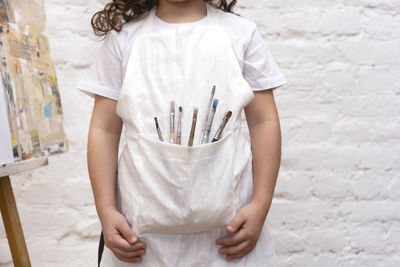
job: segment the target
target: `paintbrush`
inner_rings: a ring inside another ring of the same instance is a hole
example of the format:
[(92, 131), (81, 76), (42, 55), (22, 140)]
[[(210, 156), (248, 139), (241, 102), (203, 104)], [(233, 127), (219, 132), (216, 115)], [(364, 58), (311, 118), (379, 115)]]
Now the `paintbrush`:
[(191, 130), (188, 143), (188, 146), (192, 147), (193, 145), (195, 130), (197, 120), (198, 108), (196, 107), (194, 107), (193, 114)]
[(174, 140), (175, 140), (174, 136), (175, 128), (175, 101), (171, 101), (170, 104), (170, 137), (169, 142), (171, 143), (175, 143)]
[(160, 129), (157, 117), (154, 117), (156, 128), (159, 138), (160, 141), (163, 141), (162, 135)]
[(209, 115), (211, 107), (212, 102), (215, 94), (216, 88), (216, 87), (217, 86), (213, 85), (209, 100), (206, 111), (206, 115), (205, 122), (204, 121), (202, 131), (200, 139), (200, 144), (202, 144), (204, 140), (204, 136), (206, 132), (206, 129)]
[(183, 107), (179, 106), (179, 116), (178, 120), (177, 131), (176, 144), (181, 144), (181, 128), (182, 112), (182, 108)]
[(226, 125), (232, 114), (231, 110), (230, 112), (229, 110), (225, 115), (215, 135), (213, 139), (212, 138), (212, 142), (218, 141), (221, 137), (223, 131)]
[(218, 99), (214, 99), (212, 109), (211, 108), (211, 113), (208, 119), (207, 127), (206, 128), (206, 132), (205, 134), (203, 143), (208, 143), (210, 134), (213, 121), (214, 116), (216, 112), (216, 110), (218, 103), (219, 100)]

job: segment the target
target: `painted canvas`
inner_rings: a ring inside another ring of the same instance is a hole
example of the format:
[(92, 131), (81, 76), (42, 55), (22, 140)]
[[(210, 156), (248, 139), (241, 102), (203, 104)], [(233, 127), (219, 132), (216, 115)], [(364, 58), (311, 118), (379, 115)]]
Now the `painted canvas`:
[[(1, 83), (0, 89), (3, 94), (0, 111), (0, 137), (2, 137), (0, 164), (27, 159), (35, 156), (46, 155), (68, 151), (68, 142), (65, 136), (63, 126), (63, 115), (61, 102), (54, 65), (49, 54), (49, 45), (47, 37), (43, 33), (45, 29), (45, 18), (42, 0), (0, 0), (0, 53), (1, 61), (0, 65)], [(5, 149), (11, 146), (12, 151), (8, 153)], [(9, 140), (6, 140), (6, 131), (9, 131)]]

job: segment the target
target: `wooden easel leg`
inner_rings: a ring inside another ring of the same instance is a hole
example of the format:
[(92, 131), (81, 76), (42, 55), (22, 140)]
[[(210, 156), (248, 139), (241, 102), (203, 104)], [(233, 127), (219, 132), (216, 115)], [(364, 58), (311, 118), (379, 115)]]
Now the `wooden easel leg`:
[(11, 184), (9, 176), (0, 177), (0, 207), (5, 228), (11, 252), (14, 264), (15, 267), (30, 267), (31, 265), (22, 229), (19, 217)]

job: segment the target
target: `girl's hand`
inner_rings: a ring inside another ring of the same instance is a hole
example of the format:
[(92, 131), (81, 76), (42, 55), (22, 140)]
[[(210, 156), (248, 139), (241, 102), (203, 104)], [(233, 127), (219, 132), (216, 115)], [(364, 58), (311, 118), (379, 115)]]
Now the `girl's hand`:
[(216, 244), (224, 246), (218, 250), (220, 254), (227, 254), (226, 258), (228, 261), (243, 257), (252, 251), (256, 245), (264, 223), (267, 213), (266, 205), (263, 205), (253, 200), (241, 209), (236, 216), (226, 227), (226, 231), (232, 234), (231, 236), (217, 239)]
[(139, 240), (135, 233), (131, 229), (125, 217), (114, 208), (111, 208), (105, 211), (102, 211), (100, 218), (102, 225), (103, 232), (105, 245), (113, 252), (116, 257), (122, 261), (133, 263), (141, 263), (141, 256), (145, 254), (146, 245)]

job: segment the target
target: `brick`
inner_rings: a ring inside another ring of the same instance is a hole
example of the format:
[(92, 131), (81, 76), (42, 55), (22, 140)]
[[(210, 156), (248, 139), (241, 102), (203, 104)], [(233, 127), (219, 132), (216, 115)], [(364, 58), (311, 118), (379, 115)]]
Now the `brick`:
[(6, 238), (1, 238), (0, 241), (0, 266), (12, 266), (12, 258), (8, 242)]
[(296, 174), (292, 172), (281, 172), (277, 184), (275, 194), (277, 197), (281, 197), (287, 199), (303, 199), (311, 196), (311, 185), (309, 177), (305, 175)]
[(356, 11), (350, 12), (335, 12), (329, 13), (321, 17), (321, 32), (324, 34), (350, 35), (355, 35), (361, 32), (361, 17), (360, 13)]
[(323, 266), (326, 267), (335, 267), (340, 266), (339, 263), (339, 259), (337, 255), (333, 253), (323, 253), (325, 254), (320, 254), (315, 257), (312, 257), (312, 262), (310, 266), (317, 267)]

